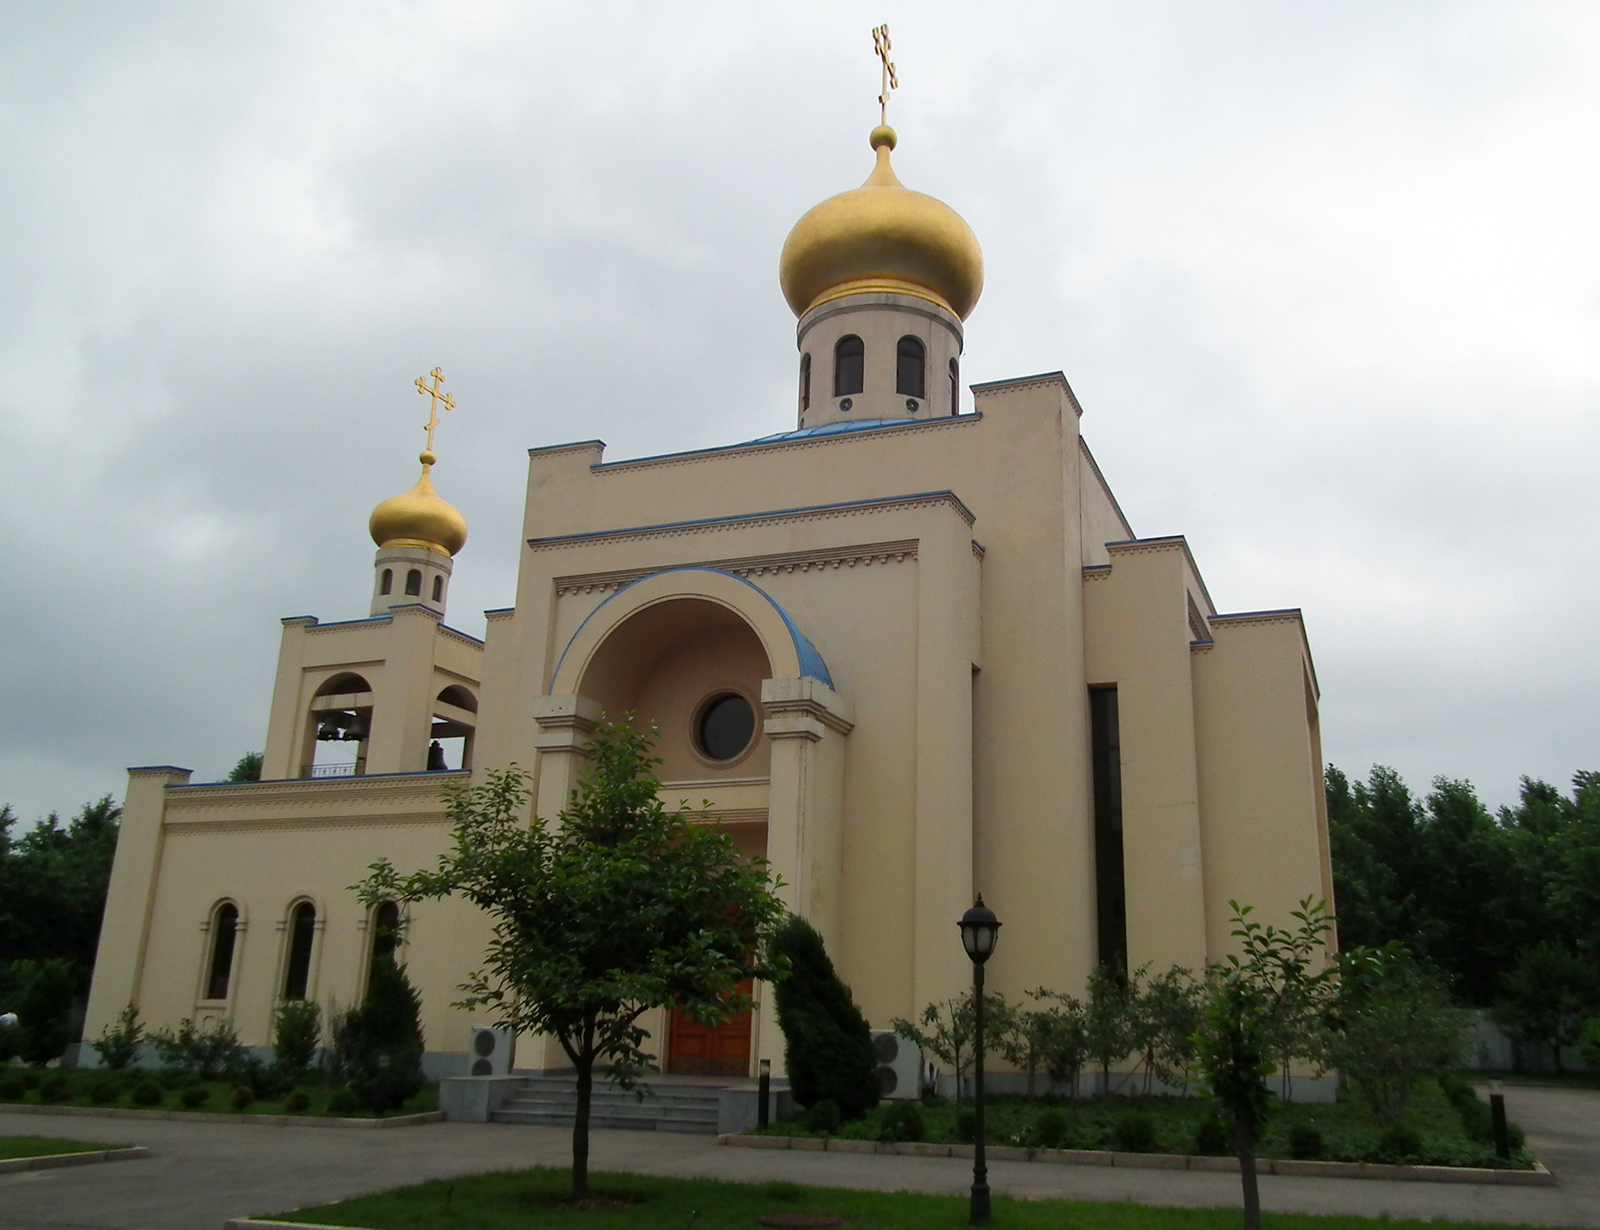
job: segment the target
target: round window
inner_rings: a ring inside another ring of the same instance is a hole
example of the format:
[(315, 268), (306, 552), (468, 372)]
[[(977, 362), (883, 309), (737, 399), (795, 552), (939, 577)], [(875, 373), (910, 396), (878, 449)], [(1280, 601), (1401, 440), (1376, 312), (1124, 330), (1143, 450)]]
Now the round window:
[(748, 748), (755, 731), (755, 713), (749, 701), (740, 694), (728, 693), (713, 698), (703, 707), (697, 726), (698, 749), (710, 759), (721, 761), (733, 760)]

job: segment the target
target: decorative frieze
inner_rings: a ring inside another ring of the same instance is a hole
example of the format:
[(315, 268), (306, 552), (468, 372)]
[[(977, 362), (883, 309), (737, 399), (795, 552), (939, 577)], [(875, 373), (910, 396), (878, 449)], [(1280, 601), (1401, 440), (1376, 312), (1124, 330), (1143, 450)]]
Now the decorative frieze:
[[(918, 540), (912, 539), (842, 548), (830, 548), (725, 559), (701, 560), (670, 566), (710, 568), (747, 578), (838, 569), (886, 565), (917, 559)], [(557, 577), (553, 580), (558, 595), (599, 592), (619, 589), (641, 578), (663, 570), (655, 566)]]

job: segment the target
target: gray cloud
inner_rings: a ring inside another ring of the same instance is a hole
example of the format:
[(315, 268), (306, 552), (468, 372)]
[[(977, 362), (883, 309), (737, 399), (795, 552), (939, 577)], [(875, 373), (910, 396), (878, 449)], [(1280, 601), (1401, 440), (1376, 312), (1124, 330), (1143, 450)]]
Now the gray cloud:
[(877, 84), (866, 28), (890, 21), (904, 87), (894, 105), (901, 178), (961, 209), (984, 243), (989, 273), (963, 372), (974, 381), (1063, 367), (1087, 408), (1083, 428), (1139, 533), (1186, 532), (1223, 609), (1302, 605), (1321, 677), (1327, 758), (1350, 769), (1391, 762), (1419, 785), (1436, 773), (1470, 777), (1493, 802), (1512, 798), (1521, 772), (1559, 780), (1599, 763), (1593, 479), (1600, 380), (1596, 289), (1600, 20), (1586, 4), (1336, 3), (881, 7), (499, 5), (495, 3), (1, 6), (0, 405), (8, 458), (0, 793), (27, 818), (120, 788), (123, 765), (175, 761), (213, 778), (262, 740), (280, 615), (365, 613), (371, 505), (410, 484), (422, 415), (409, 379), (442, 364), (462, 407), (441, 431), (438, 484), (473, 527), (452, 588), (452, 624), (480, 631), (479, 610), (512, 600), (526, 446), (600, 435), (614, 457), (726, 443), (784, 428), (792, 417), (793, 330), (774, 273), (786, 229), (813, 202), (864, 178)]

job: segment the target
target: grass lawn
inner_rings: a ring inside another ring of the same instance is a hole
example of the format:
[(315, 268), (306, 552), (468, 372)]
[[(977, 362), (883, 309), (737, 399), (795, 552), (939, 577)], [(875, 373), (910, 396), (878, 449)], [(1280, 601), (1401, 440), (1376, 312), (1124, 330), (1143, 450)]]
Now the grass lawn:
[[(591, 1191), (606, 1201), (606, 1207), (580, 1211), (561, 1203), (570, 1186), (570, 1171), (542, 1168), (433, 1182), (275, 1216), (280, 1219), (387, 1230), (536, 1230), (588, 1226), (611, 1230), (750, 1230), (758, 1217), (782, 1213), (830, 1214), (854, 1230), (956, 1230), (967, 1225), (967, 1198), (803, 1187), (786, 1181), (748, 1184), (613, 1174), (591, 1175)], [(1239, 1211), (1160, 1208), (1121, 1203), (1026, 1201), (995, 1197), (992, 1225), (1004, 1230), (1239, 1230)], [(1265, 1214), (1264, 1230), (1374, 1230), (1380, 1223), (1363, 1218)], [(1496, 1230), (1486, 1224), (1384, 1219), (1381, 1230)]]
[(99, 1143), (57, 1139), (37, 1136), (0, 1136), (0, 1160), (8, 1160), (71, 1153), (86, 1152), (128, 1147), (124, 1145), (111, 1145)]
[[(290, 1111), (285, 1104), (288, 1094), (271, 1099), (255, 1101), (241, 1110), (229, 1103), (236, 1084), (228, 1081), (201, 1082), (177, 1070), (75, 1071), (44, 1070), (0, 1065), (0, 1108), (7, 1104), (81, 1106), (275, 1115), (302, 1114), (309, 1116), (373, 1117), (369, 1110), (330, 1111), (329, 1102), (335, 1093), (316, 1080), (300, 1086), (309, 1103), (304, 1110)], [(437, 1083), (429, 1083), (397, 1113), (406, 1114), (437, 1110), (438, 1101)], [(65, 1081), (67, 1085), (52, 1089), (52, 1081)], [(69, 1088), (67, 1096), (44, 1096), (57, 1094)]]
[[(1207, 1098), (1163, 1096), (1026, 1099), (1014, 1095), (991, 1098), (986, 1104), (986, 1141), (993, 1145), (1192, 1154), (1206, 1152), (1198, 1138), (1202, 1123), (1214, 1113)], [(1342, 1094), (1338, 1102), (1277, 1104), (1258, 1147), (1258, 1157), (1292, 1158), (1291, 1138), (1296, 1128), (1315, 1127), (1322, 1148), (1307, 1155), (1342, 1161), (1400, 1161), (1385, 1155), (1379, 1133), (1360, 1099)], [(1422, 1151), (1417, 1160), (1444, 1165), (1502, 1166), (1487, 1135), (1487, 1112), (1479, 1102), (1471, 1134), (1460, 1108), (1452, 1104), (1436, 1080), (1418, 1081), (1405, 1120), (1421, 1137)], [(923, 1139), (937, 1143), (961, 1143), (956, 1107), (952, 1100), (944, 1099), (922, 1107)], [(841, 1125), (833, 1135), (847, 1139), (883, 1139), (885, 1113), (891, 1104), (882, 1104), (861, 1119)], [(770, 1126), (768, 1134), (799, 1136), (817, 1135), (799, 1118)], [(1129, 1119), (1148, 1120), (1148, 1142), (1130, 1145)], [(1531, 1167), (1531, 1158), (1513, 1153), (1513, 1165)], [(1057, 1119), (1053, 1131), (1042, 1130), (1045, 1116)]]

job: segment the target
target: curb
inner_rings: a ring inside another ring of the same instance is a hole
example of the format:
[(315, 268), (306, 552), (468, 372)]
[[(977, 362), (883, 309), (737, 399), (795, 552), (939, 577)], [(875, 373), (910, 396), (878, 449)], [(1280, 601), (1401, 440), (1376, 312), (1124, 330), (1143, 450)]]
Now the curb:
[(249, 1124), (263, 1126), (304, 1126), (320, 1128), (379, 1129), (417, 1126), (445, 1121), (442, 1110), (379, 1119), (339, 1118), (305, 1115), (278, 1115), (152, 1110), (97, 1107), (48, 1106), (32, 1104), (0, 1103), (0, 1114), (11, 1113), (207, 1123)]
[(149, 1148), (142, 1146), (42, 1155), (31, 1157), (0, 1160), (0, 1174), (34, 1170), (40, 1170), (107, 1162), (141, 1159), (149, 1156)]
[[(1556, 1186), (1556, 1177), (1539, 1162), (1532, 1171), (1502, 1170), (1486, 1168), (1258, 1159), (1257, 1170), (1260, 1175), (1520, 1186)], [(989, 1145), (985, 1156), (992, 1161), (1018, 1161), (1063, 1165), (1113, 1166), (1123, 1168), (1239, 1173), (1238, 1159), (1228, 1157), (1039, 1149)], [(883, 1142), (812, 1137), (761, 1136), (725, 1133), (716, 1137), (719, 1145), (750, 1148), (807, 1150), (862, 1154), (871, 1153), (902, 1156), (972, 1158), (975, 1146), (910, 1142)]]
[(245, 1218), (241, 1217), (228, 1220), (225, 1224), (224, 1230), (363, 1230), (359, 1227), (332, 1227), (319, 1224)]

